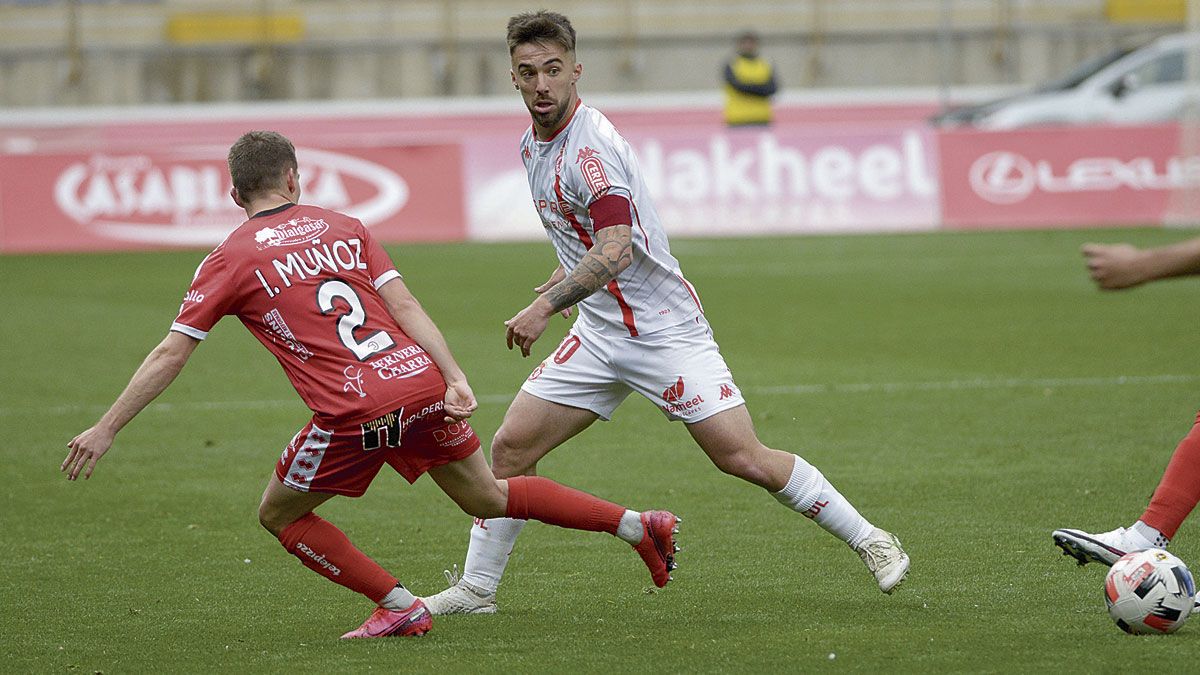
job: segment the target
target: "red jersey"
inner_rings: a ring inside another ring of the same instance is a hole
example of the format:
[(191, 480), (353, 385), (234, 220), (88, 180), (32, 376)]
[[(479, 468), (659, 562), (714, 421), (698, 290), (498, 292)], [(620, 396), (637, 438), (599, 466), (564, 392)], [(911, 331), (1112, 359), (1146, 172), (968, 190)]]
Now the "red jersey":
[(358, 219), (314, 206), (289, 204), (257, 214), (237, 228), (201, 262), (171, 330), (202, 340), (223, 315), (235, 315), (277, 359), (300, 396), (320, 421), (332, 426), (369, 420), (397, 409), (408, 400), (443, 395), (445, 380), (429, 355), (399, 328), (376, 289), (401, 276), (385, 251)]

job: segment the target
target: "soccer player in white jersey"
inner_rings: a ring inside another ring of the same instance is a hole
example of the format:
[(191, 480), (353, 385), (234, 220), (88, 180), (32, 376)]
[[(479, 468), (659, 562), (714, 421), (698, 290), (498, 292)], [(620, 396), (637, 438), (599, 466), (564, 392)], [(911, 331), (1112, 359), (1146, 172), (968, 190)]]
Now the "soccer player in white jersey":
[[(766, 489), (784, 505), (812, 519), (853, 548), (874, 575), (881, 590), (889, 594), (906, 576), (910, 562), (895, 536), (870, 524), (818, 471), (799, 456), (766, 447), (758, 440), (744, 401), (714, 341), (696, 293), (673, 257), (632, 148), (601, 112), (582, 104), (575, 89), (583, 68), (575, 59), (575, 32), (566, 16), (547, 11), (517, 15), (507, 24), (513, 81), (534, 121), (519, 147), (527, 172), (534, 202), (561, 265), (537, 290), (540, 296), (506, 323), (508, 344), (527, 356), (552, 316), (579, 305), (579, 317), (556, 352), (535, 368), (518, 393), (492, 443), (492, 469), (497, 477), (533, 474), (541, 457), (600, 419), (606, 420), (632, 391), (653, 401), (670, 420), (684, 421), (690, 434), (719, 469)], [(451, 587), (425, 600), (434, 614), (496, 612), (495, 593), (523, 520), (491, 518), (474, 523), (462, 578), (447, 572)]]

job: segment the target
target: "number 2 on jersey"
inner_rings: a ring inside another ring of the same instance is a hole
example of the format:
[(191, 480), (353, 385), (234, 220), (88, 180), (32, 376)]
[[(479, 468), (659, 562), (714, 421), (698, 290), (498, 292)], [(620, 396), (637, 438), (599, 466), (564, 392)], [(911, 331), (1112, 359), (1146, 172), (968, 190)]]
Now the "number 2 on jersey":
[(343, 345), (360, 361), (364, 361), (373, 355), (395, 346), (393, 338), (384, 331), (376, 331), (361, 341), (357, 340), (353, 333), (366, 322), (366, 314), (359, 296), (350, 285), (339, 279), (324, 281), (317, 289), (317, 303), (321, 313), (327, 315), (335, 311), (334, 300), (340, 298), (350, 306), (350, 312), (341, 315), (337, 324), (337, 333)]

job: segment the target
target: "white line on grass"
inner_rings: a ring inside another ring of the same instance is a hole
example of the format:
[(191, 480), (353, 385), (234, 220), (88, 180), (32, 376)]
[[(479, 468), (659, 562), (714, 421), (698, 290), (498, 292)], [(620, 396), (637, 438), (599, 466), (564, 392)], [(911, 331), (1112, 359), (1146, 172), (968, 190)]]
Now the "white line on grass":
[(788, 385), (745, 388), (751, 393), (772, 394), (868, 393), (881, 392), (937, 391), (980, 389), (986, 390), (1028, 388), (1059, 388), (1182, 383), (1200, 381), (1200, 376), (1186, 375), (1143, 375), (1133, 376), (1066, 378), (1018, 378), (955, 380), (923, 382), (877, 382), (841, 384)]
[[(742, 388), (748, 394), (772, 394), (815, 395), (833, 393), (889, 393), (929, 391), (1069, 388), (1190, 383), (1200, 381), (1200, 375), (1130, 375), (1126, 376), (1063, 378), (1015, 378), (955, 380), (915, 382), (880, 382), (751, 386)], [(261, 400), (191, 401), (153, 403), (145, 410), (156, 413), (201, 410), (244, 410), (294, 407), (299, 411), (304, 405), (297, 399)], [(106, 405), (92, 404), (66, 404), (49, 406), (24, 406), (0, 407), (0, 416), (55, 415), (89, 412), (99, 415), (108, 409)], [(507, 404), (515, 394), (486, 394), (478, 396), (479, 402), (485, 404)]]

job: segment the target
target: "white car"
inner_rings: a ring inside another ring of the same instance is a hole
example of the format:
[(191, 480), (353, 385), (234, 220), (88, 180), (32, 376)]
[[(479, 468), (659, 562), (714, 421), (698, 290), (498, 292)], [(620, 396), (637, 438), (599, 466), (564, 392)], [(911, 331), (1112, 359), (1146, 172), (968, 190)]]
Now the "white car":
[(1188, 50), (1200, 52), (1200, 34), (1184, 33), (1163, 37), (1137, 49), (1120, 49), (1083, 63), (1066, 76), (1033, 91), (977, 105), (953, 109), (934, 118), (933, 122), (941, 126), (972, 126), (985, 129), (1010, 129), (1035, 126), (1090, 124), (1146, 124), (1180, 119), (1187, 106), (1189, 84), (1186, 77)]

